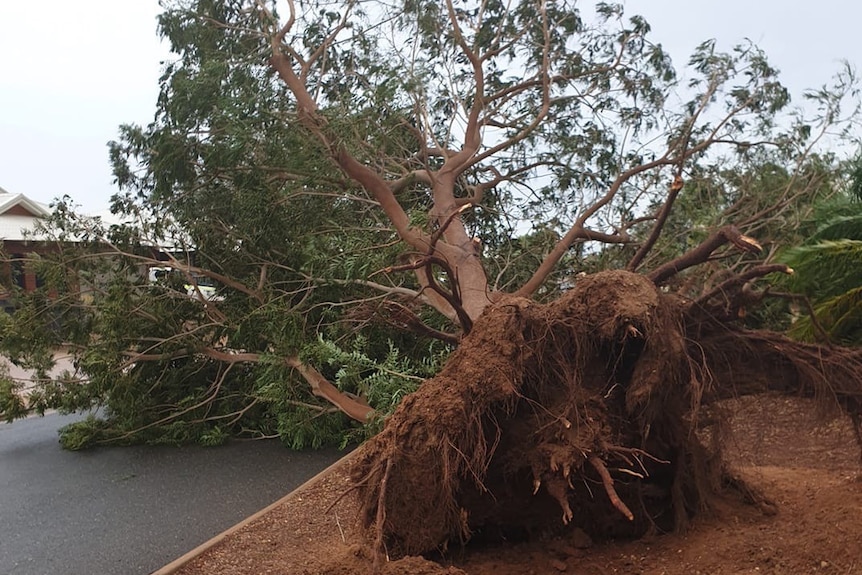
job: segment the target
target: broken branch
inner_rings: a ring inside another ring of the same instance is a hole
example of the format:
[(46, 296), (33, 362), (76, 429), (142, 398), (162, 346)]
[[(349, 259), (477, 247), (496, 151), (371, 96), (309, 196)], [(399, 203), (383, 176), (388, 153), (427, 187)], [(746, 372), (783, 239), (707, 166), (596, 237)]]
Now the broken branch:
[(661, 285), (676, 274), (686, 269), (705, 262), (718, 248), (730, 242), (742, 251), (750, 253), (759, 253), (762, 249), (759, 243), (754, 239), (744, 235), (733, 225), (728, 225), (719, 229), (698, 246), (652, 271), (646, 276), (657, 285)]

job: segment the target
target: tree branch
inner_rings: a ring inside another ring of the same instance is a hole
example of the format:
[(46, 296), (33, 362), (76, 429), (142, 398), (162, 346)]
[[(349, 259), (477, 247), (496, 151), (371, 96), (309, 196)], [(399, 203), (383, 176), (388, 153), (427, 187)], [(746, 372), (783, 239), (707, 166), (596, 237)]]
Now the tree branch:
[(399, 303), (391, 301), (384, 301), (383, 307), (389, 315), (386, 318), (387, 323), (401, 329), (406, 329), (418, 334), (445, 342), (451, 345), (459, 345), (461, 338), (458, 334), (444, 332), (433, 328), (424, 323), (414, 312), (405, 306)]
[[(297, 56), (284, 45), (287, 25), (279, 33), (272, 37), (270, 63), (297, 101), (298, 115), (302, 123), (326, 148), (330, 157), (348, 177), (360, 184), (378, 202), (402, 239), (416, 249), (424, 249), (427, 243), (427, 238), (417, 230), (411, 227), (409, 218), (396, 198), (388, 183), (378, 174), (358, 161), (341, 145), (335, 144), (327, 132), (327, 122), (318, 112), (318, 104), (310, 94), (304, 81), (295, 71), (291, 59), (296, 60)], [(291, 19), (293, 19), (293, 7), (291, 1)], [(327, 41), (333, 41), (330, 36)]]
[(626, 269), (633, 272), (637, 270), (643, 260), (653, 247), (660, 236), (665, 223), (667, 221), (676, 198), (684, 186), (684, 182), (679, 174), (674, 180), (670, 188), (667, 198), (658, 214), (654, 225), (650, 235), (629, 262)]
[(707, 261), (714, 251), (727, 243), (731, 243), (740, 250), (751, 253), (758, 253), (763, 249), (757, 241), (749, 237), (742, 235), (734, 225), (728, 225), (719, 229), (698, 246), (654, 270), (646, 276), (657, 285), (661, 285), (679, 272)]
[(484, 106), (485, 91), (484, 72), (481, 59), (468, 45), (462, 34), (455, 11), (452, 0), (445, 0), (454, 36), (463, 53), (470, 63), (473, 70), (475, 85), (473, 92), (474, 101), (468, 114), (467, 123), (464, 132), (464, 145), (460, 151), (446, 160), (440, 170), (440, 174), (449, 174), (460, 173), (478, 149), (482, 142), (481, 133), (481, 126), (479, 119)]
[(708, 301), (714, 297), (721, 295), (727, 296), (732, 293), (737, 293), (740, 287), (752, 280), (773, 273), (779, 273), (792, 274), (793, 270), (789, 267), (783, 264), (768, 264), (753, 267), (726, 280), (695, 301), (695, 305), (705, 306)]
[[(427, 255), (418, 258), (411, 263), (385, 268), (385, 272), (393, 272), (423, 269), (427, 285), (447, 302), (455, 312), (458, 321), (465, 334), (472, 330), (472, 319), (463, 307), (457, 289), (458, 278), (446, 260), (435, 256)], [(433, 274), (433, 265), (441, 267), (449, 278), (453, 288), (451, 292), (440, 286)]]
[[(373, 417), (375, 412), (369, 405), (360, 399), (349, 396), (341, 391), (324, 377), (320, 372), (302, 361), (296, 356), (289, 356), (284, 359), (285, 364), (295, 369), (309, 385), (314, 396), (324, 399), (354, 420), (365, 423)], [(210, 348), (204, 348), (193, 351), (201, 355), (232, 366), (237, 363), (258, 363), (261, 359), (261, 354), (249, 352), (228, 352)], [(141, 361), (163, 361), (169, 359), (175, 359), (190, 355), (186, 350), (161, 354), (139, 354), (132, 352), (126, 352), (129, 359), (128, 364)], [(188, 409), (181, 413), (154, 424), (162, 423), (189, 411)], [(192, 409), (200, 406), (196, 405)]]
[(375, 411), (363, 401), (351, 397), (342, 392), (330, 382), (318, 371), (302, 361), (296, 356), (285, 357), (285, 363), (296, 370), (308, 383), (314, 395), (322, 398), (334, 405), (346, 415), (359, 422), (366, 423), (375, 415)]

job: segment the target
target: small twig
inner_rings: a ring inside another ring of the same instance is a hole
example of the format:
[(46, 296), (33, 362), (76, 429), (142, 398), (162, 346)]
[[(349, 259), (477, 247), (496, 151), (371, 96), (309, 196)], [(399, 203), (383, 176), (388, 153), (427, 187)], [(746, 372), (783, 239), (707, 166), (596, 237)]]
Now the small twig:
[(606, 492), (613, 506), (623, 514), (629, 521), (633, 521), (634, 515), (619, 497), (615, 489), (613, 480), (603, 461), (593, 454), (588, 460), (593, 467), (598, 473), (601, 479)]
[(340, 523), (339, 518), (337, 512), (335, 512), (334, 515), (337, 527), (338, 527), (341, 537), (343, 543), (346, 543), (346, 538), (344, 532)]

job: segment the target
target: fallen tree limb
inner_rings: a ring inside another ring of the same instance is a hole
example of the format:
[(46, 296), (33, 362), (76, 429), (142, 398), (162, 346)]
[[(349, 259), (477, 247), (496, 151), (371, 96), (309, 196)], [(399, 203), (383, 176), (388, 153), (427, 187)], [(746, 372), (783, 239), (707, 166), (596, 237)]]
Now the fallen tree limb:
[(763, 249), (757, 241), (740, 233), (736, 226), (728, 225), (719, 229), (696, 247), (650, 272), (647, 277), (657, 285), (661, 285), (678, 273), (686, 269), (704, 263), (719, 248), (731, 242), (739, 250), (750, 253), (758, 253)]
[(344, 413), (353, 419), (360, 422), (367, 422), (374, 416), (375, 412), (368, 404), (361, 400), (350, 396), (342, 392), (330, 382), (318, 371), (311, 366), (303, 362), (296, 356), (285, 357), (285, 363), (296, 370), (306, 381), (311, 388), (313, 394), (331, 403)]

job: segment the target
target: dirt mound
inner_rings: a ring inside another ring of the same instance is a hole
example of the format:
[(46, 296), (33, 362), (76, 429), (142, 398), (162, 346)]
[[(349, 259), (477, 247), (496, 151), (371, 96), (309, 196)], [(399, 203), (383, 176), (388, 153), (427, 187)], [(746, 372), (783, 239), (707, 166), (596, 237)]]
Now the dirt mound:
[[(862, 403), (862, 351), (795, 343), (775, 333), (744, 331), (726, 320), (719, 309), (703, 309), (663, 293), (640, 275), (617, 271), (584, 278), (560, 300), (546, 305), (515, 297), (499, 302), (482, 314), (442, 371), (405, 399), (380, 434), (363, 446), (351, 464), (351, 481), (335, 474), (312, 495), (246, 529), (181, 573), (398, 574), (542, 575), (574, 569), (579, 573), (734, 573), (755, 569), (761, 572), (796, 573), (818, 570), (852, 574), (862, 563), (861, 483), (857, 477)], [(788, 394), (815, 398), (785, 421), (769, 419), (787, 410)], [(811, 419), (816, 412), (844, 414), (839, 429), (818, 427)], [(767, 390), (778, 392), (761, 403), (729, 398)], [(808, 446), (800, 457), (788, 459), (799, 445)], [(774, 453), (772, 460), (758, 460), (759, 451)]]
[(723, 468), (720, 413), (702, 408), (719, 397), (770, 388), (770, 381), (783, 390), (812, 395), (830, 393), (842, 406), (857, 410), (862, 392), (860, 355), (848, 350), (825, 350), (789, 341), (774, 334), (745, 332), (713, 320), (714, 316), (660, 292), (650, 280), (636, 274), (613, 270), (585, 278), (558, 301), (543, 305), (522, 299), (507, 299), (483, 313), (443, 370), (402, 403), (381, 433), (370, 441), (353, 471), (359, 490), (363, 523), (370, 531), (371, 544), (378, 558), (441, 552), (469, 541), (513, 541), (578, 529), (598, 541), (685, 530), (691, 517), (709, 510), (713, 496), (729, 486), (756, 501), (757, 493)]
[[(768, 515), (734, 497), (715, 500), (712, 513), (696, 517), (687, 533), (649, 536), (637, 540), (598, 543), (576, 530), (556, 536), (540, 534), (528, 541), (452, 550), (448, 559), (440, 563), (414, 557), (383, 564), (384, 573), (410, 575), (555, 575), (562, 572), (583, 575), (635, 574), (670, 575), (760, 573), (766, 575), (813, 573), (852, 575), (862, 572), (862, 520), (862, 479), (859, 456), (849, 418), (821, 419), (812, 400), (767, 395), (723, 402), (731, 417), (726, 438), (728, 460), (776, 503), (777, 514)], [(179, 575), (369, 575), (373, 559), (363, 547), (357, 503), (346, 474), (339, 471), (237, 532), (181, 569)]]

